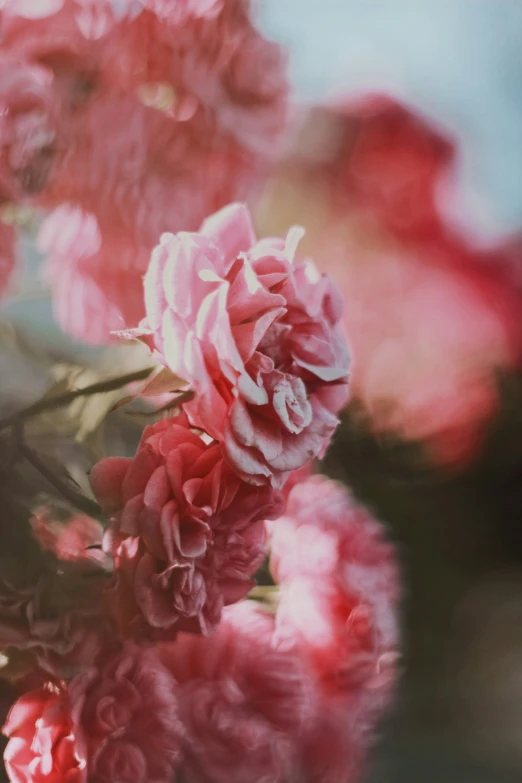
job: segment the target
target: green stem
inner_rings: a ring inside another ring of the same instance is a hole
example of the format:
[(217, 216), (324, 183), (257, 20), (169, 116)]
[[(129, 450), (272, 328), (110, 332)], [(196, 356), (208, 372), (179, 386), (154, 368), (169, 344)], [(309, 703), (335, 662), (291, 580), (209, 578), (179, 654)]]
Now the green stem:
[(52, 397), (42, 398), (31, 405), (0, 420), (0, 431), (15, 424), (23, 422), (41, 413), (59, 408), (67, 405), (77, 398), (116, 390), (133, 382), (146, 379), (155, 368), (151, 367), (121, 376), (92, 384), (83, 388), (74, 390)]
[(104, 516), (100, 507), (95, 501), (76, 491), (65, 481), (58, 477), (32, 449), (23, 442), (20, 446), (21, 453), (24, 457), (63, 497), (80, 510), (92, 517), (104, 520)]

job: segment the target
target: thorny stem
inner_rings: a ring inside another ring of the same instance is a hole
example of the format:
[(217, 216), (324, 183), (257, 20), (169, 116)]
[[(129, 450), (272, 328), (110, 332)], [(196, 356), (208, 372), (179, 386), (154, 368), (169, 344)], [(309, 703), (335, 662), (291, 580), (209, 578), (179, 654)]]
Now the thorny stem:
[(22, 442), (19, 446), (21, 453), (30, 464), (66, 499), (72, 504), (79, 509), (90, 516), (103, 520), (104, 516), (100, 507), (95, 501), (76, 491), (65, 481), (58, 477), (32, 449), (26, 444)]
[(25, 421), (45, 411), (53, 410), (67, 405), (78, 397), (92, 395), (116, 390), (130, 383), (145, 379), (153, 372), (154, 368), (150, 367), (138, 371), (96, 383), (52, 397), (41, 399), (31, 405), (0, 420), (0, 431), (15, 424)]
[[(52, 410), (67, 405), (78, 397), (113, 391), (133, 382), (145, 379), (155, 370), (151, 367), (125, 375), (92, 384), (88, 386), (46, 399), (42, 399), (16, 413), (9, 416), (0, 421), (0, 431), (9, 427), (13, 427), (13, 433), (19, 453), (67, 500), (74, 506), (92, 517), (104, 520), (104, 516), (100, 506), (93, 500), (78, 492), (67, 482), (53, 472), (44, 461), (24, 440), (24, 422), (42, 412)], [(190, 390), (182, 393), (173, 401), (159, 409), (156, 413), (167, 410), (171, 407), (178, 406), (192, 399), (193, 394)]]

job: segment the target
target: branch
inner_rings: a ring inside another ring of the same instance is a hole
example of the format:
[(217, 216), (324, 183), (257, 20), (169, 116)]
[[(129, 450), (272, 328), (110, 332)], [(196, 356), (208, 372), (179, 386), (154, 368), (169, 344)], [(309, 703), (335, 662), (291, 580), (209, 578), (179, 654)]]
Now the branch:
[(121, 376), (92, 384), (83, 388), (74, 390), (52, 397), (42, 398), (29, 406), (0, 420), (0, 430), (25, 421), (45, 411), (53, 410), (67, 405), (78, 397), (92, 395), (116, 390), (133, 382), (146, 379), (155, 368), (151, 367)]
[(20, 443), (19, 446), (21, 453), (34, 468), (66, 499), (73, 505), (90, 516), (104, 520), (104, 516), (100, 507), (97, 503), (89, 498), (73, 489), (67, 482), (58, 477), (32, 449), (26, 443)]
[(178, 396), (166, 403), (166, 404), (155, 410), (150, 412), (136, 411), (126, 413), (127, 416), (139, 418), (151, 418), (155, 417), (159, 414), (164, 413), (179, 407), (185, 403), (191, 401), (195, 396), (193, 390), (186, 390), (188, 391), (178, 393)]

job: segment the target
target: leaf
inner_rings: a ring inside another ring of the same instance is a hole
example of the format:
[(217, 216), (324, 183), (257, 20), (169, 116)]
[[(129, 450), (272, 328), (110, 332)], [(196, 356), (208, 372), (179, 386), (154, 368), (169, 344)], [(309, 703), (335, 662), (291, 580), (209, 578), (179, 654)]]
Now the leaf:
[(186, 386), (186, 382), (174, 374), (167, 368), (161, 368), (149, 378), (145, 382), (140, 391), (135, 394), (127, 396), (119, 400), (112, 408), (113, 411), (139, 398), (146, 397), (158, 396), (179, 391), (181, 387)]
[(180, 386), (186, 385), (185, 381), (174, 374), (167, 368), (162, 368), (158, 373), (149, 379), (147, 381), (141, 391), (141, 396), (155, 396), (174, 391)]
[(190, 391), (181, 392), (171, 399), (165, 404), (159, 408), (152, 411), (135, 411), (127, 412), (128, 416), (139, 418), (152, 418), (158, 415), (172, 410), (179, 407), (190, 400), (194, 397), (194, 392)]
[(32, 434), (58, 433), (73, 436), (78, 443), (84, 443), (102, 424), (115, 405), (121, 394), (121, 389), (141, 381), (150, 372), (148, 368), (112, 378), (100, 378), (100, 374), (89, 368), (62, 365), (58, 365), (53, 368), (54, 375), (58, 377), (57, 383), (41, 398), (26, 409), (10, 416), (7, 422), (15, 421), (17, 416), (26, 421), (28, 429)]
[(59, 479), (69, 482), (80, 490), (80, 486), (63, 463), (55, 457), (46, 452), (45, 453), (32, 447), (31, 450), (36, 457), (45, 464), (47, 470)]

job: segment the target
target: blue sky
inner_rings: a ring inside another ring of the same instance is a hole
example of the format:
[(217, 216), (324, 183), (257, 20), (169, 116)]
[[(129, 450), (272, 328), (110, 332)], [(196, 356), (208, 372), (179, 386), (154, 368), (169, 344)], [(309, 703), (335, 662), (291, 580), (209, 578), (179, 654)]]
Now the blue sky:
[(466, 205), (458, 219), (478, 224), (485, 236), (522, 227), (522, 0), (260, 0), (261, 19), (265, 30), (290, 48), (291, 76), (298, 96), (304, 100), (320, 100), (332, 93), (382, 87), (391, 89), (436, 118), (461, 140), (460, 182)]

